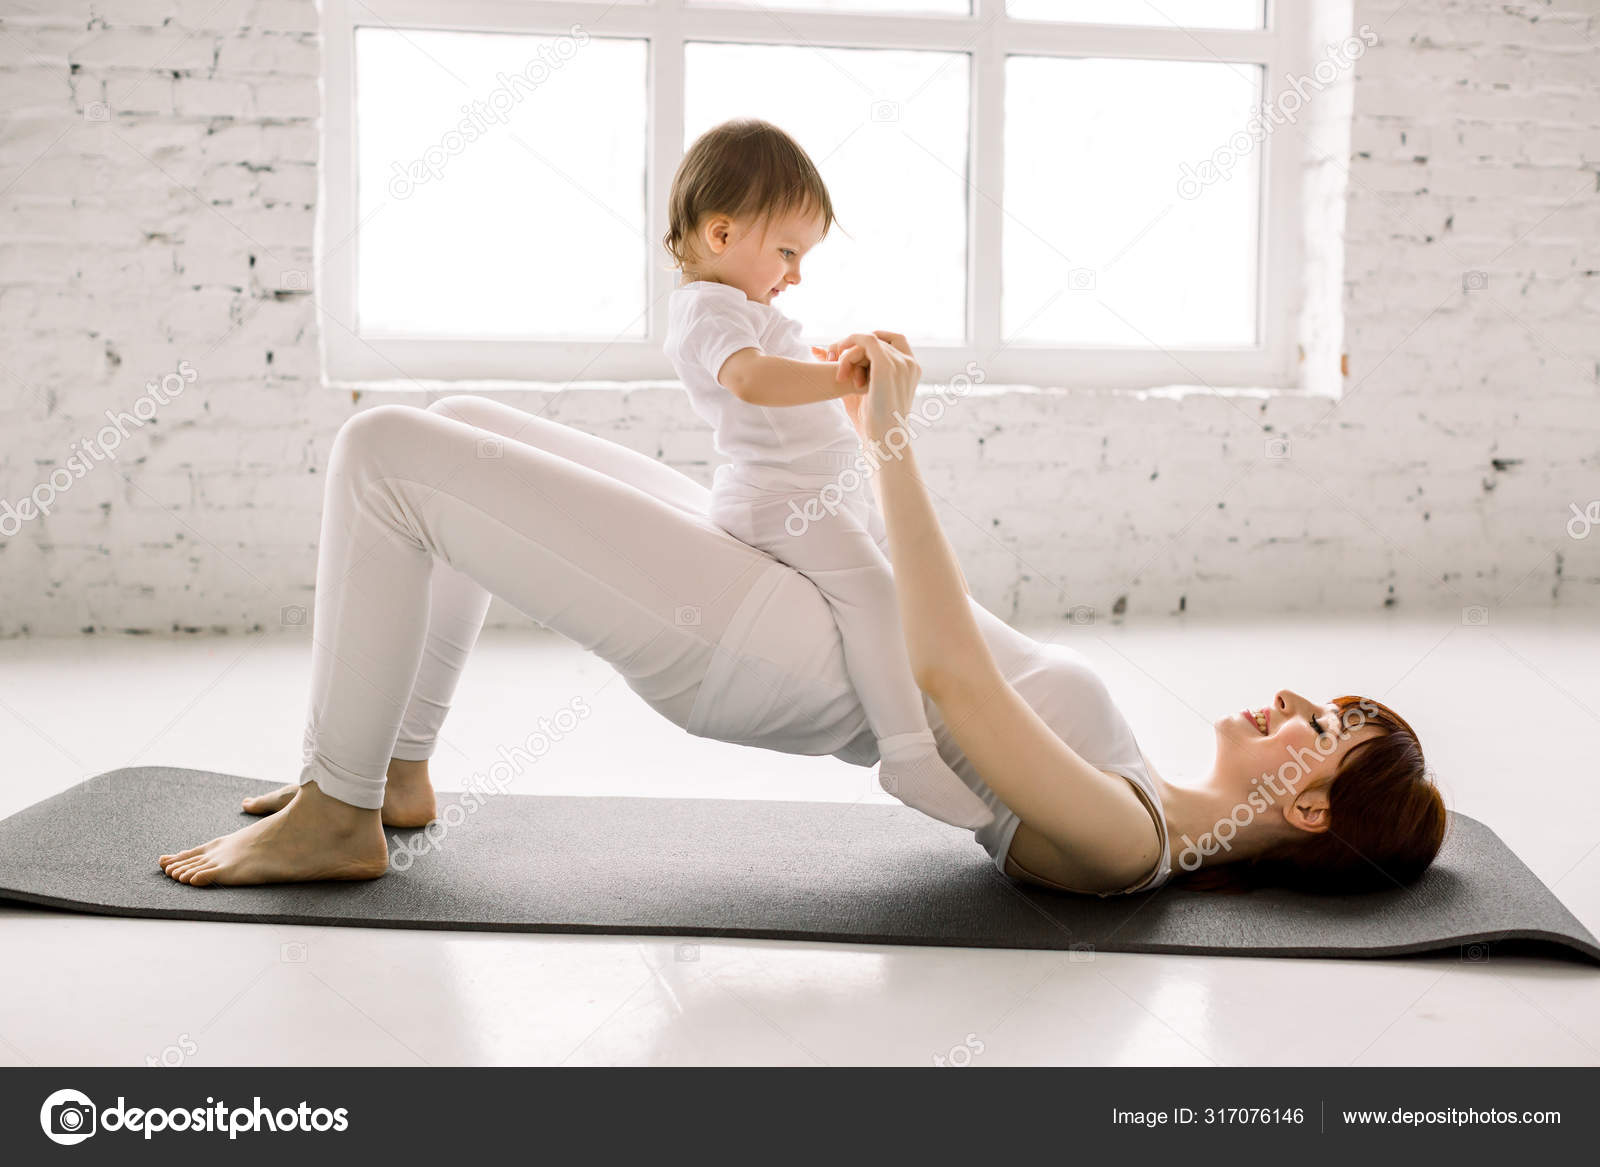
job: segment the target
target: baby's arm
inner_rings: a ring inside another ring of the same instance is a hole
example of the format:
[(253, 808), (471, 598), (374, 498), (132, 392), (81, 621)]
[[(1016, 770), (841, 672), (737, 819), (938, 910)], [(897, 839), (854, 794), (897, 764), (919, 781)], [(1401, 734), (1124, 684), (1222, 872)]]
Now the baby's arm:
[(765, 354), (753, 347), (739, 349), (722, 364), (717, 380), (738, 398), (748, 403), (765, 406), (794, 406), (836, 399), (861, 392), (852, 384), (841, 383), (837, 378), (837, 362), (806, 361)]

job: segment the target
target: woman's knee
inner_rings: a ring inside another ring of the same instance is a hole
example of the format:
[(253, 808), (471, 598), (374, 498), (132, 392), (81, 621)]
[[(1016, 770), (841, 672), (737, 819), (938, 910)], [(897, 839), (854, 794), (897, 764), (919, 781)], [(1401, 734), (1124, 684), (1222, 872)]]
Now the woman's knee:
[(412, 425), (420, 412), (413, 407), (400, 404), (387, 403), (375, 405), (354, 414), (341, 425), (339, 435), (349, 441), (368, 442), (381, 435)]
[(472, 424), (472, 416), (483, 411), (484, 406), (492, 406), (490, 399), (475, 394), (453, 394), (435, 401), (426, 406), (427, 412)]
[(378, 449), (388, 449), (405, 442), (414, 441), (425, 415), (423, 411), (411, 406), (387, 403), (373, 406), (354, 414), (342, 424), (335, 438), (333, 456), (347, 456), (357, 450), (369, 452)]

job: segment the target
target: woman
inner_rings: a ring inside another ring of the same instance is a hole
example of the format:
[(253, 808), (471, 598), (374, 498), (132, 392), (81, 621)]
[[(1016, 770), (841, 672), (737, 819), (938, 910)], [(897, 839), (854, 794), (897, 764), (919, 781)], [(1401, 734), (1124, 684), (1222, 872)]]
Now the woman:
[[(317, 578), (312, 692), (300, 782), (244, 804), (264, 819), (200, 846), (159, 858), (166, 875), (193, 886), (380, 877), (388, 867), (383, 825), (422, 826), (435, 812), (426, 762), (493, 593), (605, 658), (650, 706), (695, 735), (872, 765), (872, 736), (846, 678), (838, 632), (811, 582), (709, 524), (703, 487), (646, 456), (479, 397), (451, 397), (426, 409), (381, 405), (350, 418), (336, 437), (329, 463)], [(1320, 704), (1283, 689), (1266, 710), (1218, 719), (1216, 754), (1203, 784), (1177, 787), (1156, 775), (1100, 681), (1076, 652), (1022, 637), (971, 599), (921, 481), (905, 428), (920, 370), (901, 335), (857, 334), (836, 346), (840, 376), (856, 379), (856, 422), (865, 439), (895, 450), (876, 473), (907, 647), (943, 757), (996, 812), (976, 837), (1006, 874), (1047, 887), (1105, 895), (1150, 890), (1179, 872), (1231, 870), (1337, 889), (1409, 882), (1431, 862), (1443, 838), (1445, 815), (1410, 726), (1376, 702), (1347, 698)]]

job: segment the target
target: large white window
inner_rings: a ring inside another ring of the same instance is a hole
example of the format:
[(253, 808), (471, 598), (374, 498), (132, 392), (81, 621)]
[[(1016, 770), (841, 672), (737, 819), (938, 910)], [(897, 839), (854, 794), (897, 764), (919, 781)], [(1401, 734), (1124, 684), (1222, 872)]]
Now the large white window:
[(325, 0), (324, 184), (317, 278), (329, 378), (335, 381), (484, 378), (553, 383), (671, 378), (662, 350), (667, 300), (677, 280), (662, 246), (669, 182), (687, 143), (730, 116), (764, 117), (792, 133), (820, 168), (840, 220), (780, 305), (819, 343), (862, 328), (906, 332), (930, 381), (946, 380), (975, 362), (990, 382), (1114, 387), (1190, 383), (1289, 387), (1298, 301), (1299, 159), (1271, 134), (1249, 133), (1305, 60), (1300, 5), (1234, 0), (626, 0), (593, 4), (523, 0)]

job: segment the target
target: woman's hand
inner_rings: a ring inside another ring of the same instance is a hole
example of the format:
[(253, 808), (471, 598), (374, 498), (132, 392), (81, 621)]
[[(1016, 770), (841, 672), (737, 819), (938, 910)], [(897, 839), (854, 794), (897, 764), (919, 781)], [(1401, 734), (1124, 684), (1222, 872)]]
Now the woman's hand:
[[(864, 370), (858, 367), (853, 371), (858, 383), (857, 391), (845, 394), (840, 400), (861, 442), (866, 445), (872, 441), (866, 430), (861, 408), (867, 383), (867, 376)], [(829, 347), (811, 346), (813, 354), (820, 362), (832, 362), (838, 360), (838, 351), (842, 342), (837, 342)]]
[[(841, 349), (847, 347), (847, 341), (838, 341), (825, 348), (812, 345), (812, 351), (819, 361), (828, 362), (838, 361)], [(863, 366), (853, 366), (850, 371), (857, 392), (865, 393), (868, 385), (867, 369)], [(836, 380), (843, 380), (844, 368), (842, 365), (836, 372)]]
[(877, 329), (871, 334), (854, 334), (830, 348), (837, 351), (839, 366), (837, 377), (851, 376), (857, 385), (866, 384), (865, 408), (860, 410), (864, 423), (857, 423), (870, 441), (884, 441), (890, 432), (901, 425), (912, 408), (922, 370), (903, 335)]
[(868, 433), (863, 415), (862, 405), (865, 399), (863, 394), (853, 393), (844, 396), (840, 399), (847, 414), (863, 446), (869, 445), (872, 440)]

